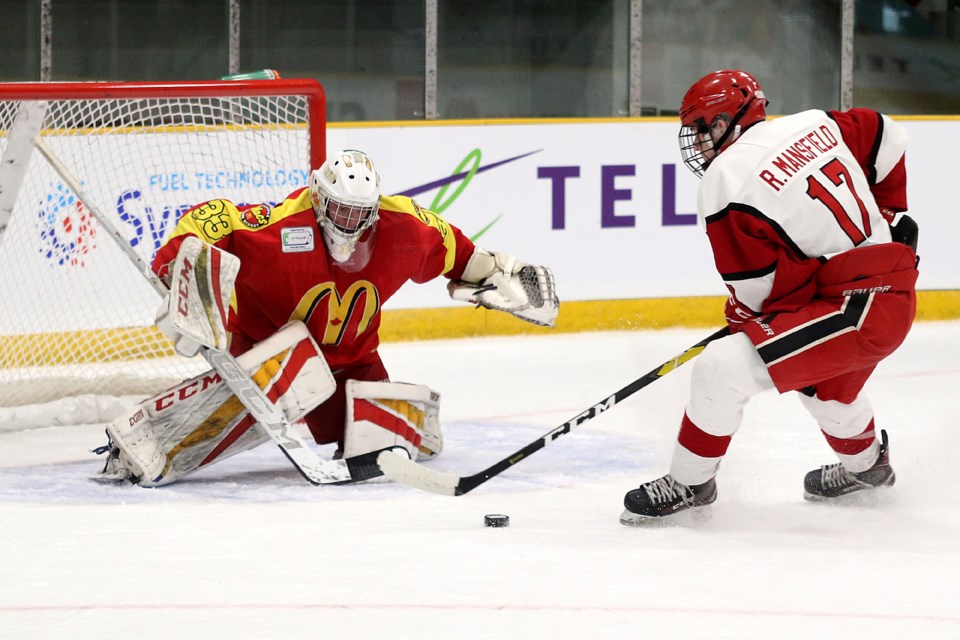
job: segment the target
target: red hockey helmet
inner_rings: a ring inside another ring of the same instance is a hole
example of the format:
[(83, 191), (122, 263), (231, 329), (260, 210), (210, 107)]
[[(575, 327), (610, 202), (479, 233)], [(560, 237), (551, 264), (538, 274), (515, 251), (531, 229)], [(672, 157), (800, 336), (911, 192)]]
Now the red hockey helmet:
[(680, 109), (681, 127), (679, 135), (679, 143), (684, 163), (697, 175), (701, 176), (712, 160), (735, 141), (748, 127), (766, 118), (765, 109), (768, 103), (757, 81), (752, 75), (740, 70), (719, 70), (706, 75), (691, 86), (684, 97)]

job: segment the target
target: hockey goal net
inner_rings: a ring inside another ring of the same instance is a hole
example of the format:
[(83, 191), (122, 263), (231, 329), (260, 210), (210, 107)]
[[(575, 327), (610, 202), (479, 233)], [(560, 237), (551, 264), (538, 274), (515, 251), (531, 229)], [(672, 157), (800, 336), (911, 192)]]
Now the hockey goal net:
[(92, 205), (107, 215), (138, 254), (149, 264), (164, 238), (187, 208), (214, 198), (226, 198), (238, 203), (275, 202), (307, 183), (310, 170), (320, 165), (325, 157), (325, 103), (322, 88), (313, 80), (273, 80), (148, 83), (0, 83), (0, 430), (106, 420), (131, 397), (153, 394), (207, 368), (203, 358), (185, 359), (174, 355), (171, 344), (154, 328), (154, 315), (160, 301), (157, 293), (33, 144), (37, 135), (79, 183)]

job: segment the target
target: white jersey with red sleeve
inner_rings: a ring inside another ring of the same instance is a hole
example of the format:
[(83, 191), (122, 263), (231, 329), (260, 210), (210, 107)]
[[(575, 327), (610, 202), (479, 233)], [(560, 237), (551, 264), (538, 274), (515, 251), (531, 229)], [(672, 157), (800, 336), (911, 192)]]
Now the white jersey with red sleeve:
[(703, 177), (698, 196), (698, 214), (711, 243), (717, 268), (738, 304), (756, 314), (797, 309), (813, 297), (813, 276), (826, 259), (859, 246), (891, 242), (890, 226), (880, 211), (880, 205), (898, 212), (906, 209), (904, 152), (908, 138), (903, 128), (879, 113), (862, 109), (845, 112), (810, 111), (757, 123), (712, 162)]

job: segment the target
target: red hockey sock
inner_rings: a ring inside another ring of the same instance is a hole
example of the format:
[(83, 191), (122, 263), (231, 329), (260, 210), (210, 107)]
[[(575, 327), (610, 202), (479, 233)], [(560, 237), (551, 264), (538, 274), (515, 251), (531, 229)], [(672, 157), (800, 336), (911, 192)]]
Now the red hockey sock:
[(872, 419), (867, 427), (859, 434), (850, 438), (841, 438), (833, 436), (821, 429), (831, 449), (837, 453), (843, 455), (855, 455), (860, 453), (870, 447), (875, 440), (875, 431), (874, 422)]
[(692, 453), (705, 458), (719, 458), (724, 456), (733, 436), (717, 436), (706, 433), (698, 427), (684, 414), (678, 436), (678, 443)]

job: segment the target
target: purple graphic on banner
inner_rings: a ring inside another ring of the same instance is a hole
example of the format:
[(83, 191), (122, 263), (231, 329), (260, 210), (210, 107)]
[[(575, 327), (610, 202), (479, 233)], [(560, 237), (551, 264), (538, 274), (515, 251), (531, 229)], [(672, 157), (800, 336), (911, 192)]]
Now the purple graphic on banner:
[(566, 178), (578, 178), (580, 174), (580, 168), (575, 166), (560, 166), (558, 167), (538, 167), (538, 178), (546, 178), (551, 180), (551, 229), (565, 229)]
[(676, 211), (676, 165), (672, 164), (664, 164), (662, 167), (661, 177), (662, 189), (662, 214), (661, 221), (663, 226), (695, 225), (697, 221), (696, 213), (688, 214), (689, 213), (679, 214)]
[(617, 215), (615, 211), (615, 203), (620, 200), (630, 200), (632, 196), (632, 189), (617, 189), (614, 182), (618, 176), (635, 176), (635, 165), (604, 165), (601, 169), (601, 228), (630, 227), (635, 227), (635, 215)]
[[(634, 190), (623, 187), (626, 181), (620, 180), (621, 189), (617, 187), (617, 178), (634, 176), (636, 172), (636, 165), (601, 165), (600, 206), (600, 228), (632, 228), (636, 226), (636, 215), (617, 212), (617, 202), (632, 200)], [(551, 180), (551, 229), (562, 230), (566, 228), (566, 200), (567, 180), (580, 177), (582, 169), (578, 166), (538, 166), (537, 178)], [(661, 170), (662, 205), (661, 222), (662, 226), (687, 226), (696, 224), (696, 214), (676, 213), (676, 164), (663, 164)]]

